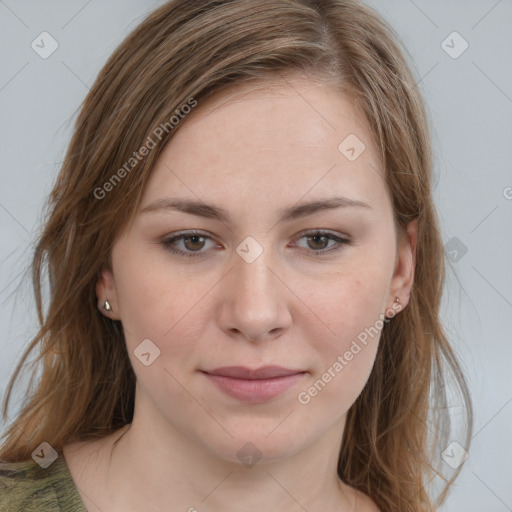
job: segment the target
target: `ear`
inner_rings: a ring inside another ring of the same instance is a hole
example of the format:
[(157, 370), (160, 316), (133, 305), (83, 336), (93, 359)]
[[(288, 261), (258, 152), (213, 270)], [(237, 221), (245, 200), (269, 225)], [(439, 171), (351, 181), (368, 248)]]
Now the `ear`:
[[(118, 304), (117, 290), (116, 290), (114, 278), (111, 270), (105, 268), (101, 271), (100, 276), (96, 284), (96, 293), (98, 300), (98, 308), (103, 315), (111, 319), (120, 320)], [(107, 299), (111, 308), (110, 310), (103, 309), (103, 305)]]
[(389, 309), (394, 302), (397, 296), (400, 300), (400, 304), (404, 309), (409, 302), (411, 290), (413, 285), (416, 260), (417, 226), (417, 218), (408, 224), (406, 230), (406, 235), (399, 240), (394, 272), (390, 286), (390, 298), (391, 304), (387, 305)]

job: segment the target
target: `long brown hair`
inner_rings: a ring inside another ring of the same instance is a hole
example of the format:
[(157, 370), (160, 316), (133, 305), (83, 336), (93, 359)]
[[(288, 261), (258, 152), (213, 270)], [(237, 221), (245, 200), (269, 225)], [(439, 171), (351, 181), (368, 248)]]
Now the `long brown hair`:
[[(127, 354), (121, 323), (98, 314), (95, 284), (103, 268), (111, 268), (110, 252), (115, 239), (132, 222), (154, 165), (166, 143), (186, 120), (185, 112), (214, 93), (248, 80), (258, 83), (292, 72), (328, 81), (359, 104), (371, 128), (382, 157), (386, 182), (391, 194), (397, 232), (402, 236), (408, 221), (418, 219), (415, 279), (408, 307), (384, 325), (375, 364), (364, 390), (349, 411), (337, 468), (341, 479), (371, 497), (383, 511), (433, 511), (433, 501), (425, 487), (439, 473), (446, 484), (437, 499), (441, 504), (460, 467), (447, 478), (440, 472), (440, 454), (451, 440), (445, 383), (449, 371), (465, 403), (467, 435), (457, 441), (467, 449), (471, 435), (472, 409), (467, 386), (438, 316), (445, 277), (444, 249), (432, 195), (432, 163), (429, 130), (423, 102), (396, 36), (373, 10), (353, 0), (173, 0), (156, 9), (123, 41), (102, 69), (82, 105), (65, 159), (47, 204), (47, 215), (33, 255), (32, 272), (40, 329), (24, 353), (11, 378), (3, 405), (4, 420), (13, 387), (23, 368), (31, 368), (31, 378), (22, 409), (3, 436), (0, 458), (7, 462), (27, 460), (43, 440), (59, 450), (69, 442), (103, 437), (132, 421), (136, 378)], [(46, 275), (49, 280), (49, 297), (46, 311), (43, 298)], [(40, 349), (34, 362), (26, 362), (34, 349)]]

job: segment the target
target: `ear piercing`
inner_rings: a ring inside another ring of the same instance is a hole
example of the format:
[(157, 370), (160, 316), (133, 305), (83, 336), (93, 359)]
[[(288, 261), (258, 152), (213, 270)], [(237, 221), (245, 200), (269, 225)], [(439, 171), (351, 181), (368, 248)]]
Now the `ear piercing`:
[(106, 301), (100, 306), (107, 311), (111, 311), (112, 309), (110, 304), (108, 300), (104, 300)]
[[(399, 304), (400, 302), (400, 300), (398, 296), (396, 296), (395, 299), (394, 304)], [(385, 316), (386, 319), (389, 319), (394, 317), (395, 315), (394, 313), (391, 317)]]

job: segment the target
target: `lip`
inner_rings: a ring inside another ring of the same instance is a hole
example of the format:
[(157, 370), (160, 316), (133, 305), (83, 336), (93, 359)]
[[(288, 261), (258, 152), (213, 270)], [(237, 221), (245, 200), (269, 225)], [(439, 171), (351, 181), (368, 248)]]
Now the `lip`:
[(268, 366), (253, 370), (243, 367), (224, 367), (209, 371), (203, 371), (207, 378), (226, 394), (239, 400), (250, 403), (260, 403), (268, 401), (280, 395), (298, 383), (304, 376), (306, 372), (301, 370), (289, 369), (277, 366)]

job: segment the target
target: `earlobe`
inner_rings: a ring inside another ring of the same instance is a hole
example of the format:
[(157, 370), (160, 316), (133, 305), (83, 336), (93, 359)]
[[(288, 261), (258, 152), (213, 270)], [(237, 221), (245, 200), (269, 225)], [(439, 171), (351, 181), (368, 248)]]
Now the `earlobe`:
[(98, 309), (103, 315), (109, 318), (119, 320), (117, 304), (117, 294), (114, 279), (111, 271), (107, 269), (103, 269), (96, 283), (96, 295), (98, 299)]

